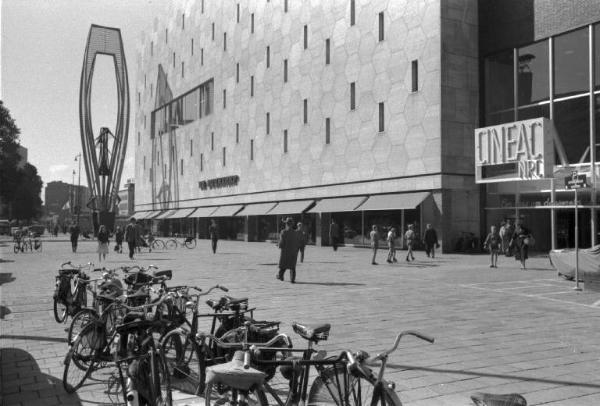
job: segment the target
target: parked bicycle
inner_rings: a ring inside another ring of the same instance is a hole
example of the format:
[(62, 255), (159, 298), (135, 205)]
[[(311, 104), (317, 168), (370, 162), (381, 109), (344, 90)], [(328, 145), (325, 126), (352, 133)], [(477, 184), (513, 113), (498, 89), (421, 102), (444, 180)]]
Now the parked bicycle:
[(91, 263), (80, 265), (74, 265), (69, 261), (62, 264), (56, 277), (55, 291), (53, 295), (53, 306), (54, 318), (59, 323), (66, 322), (68, 316), (72, 317), (87, 305), (86, 282), (89, 278), (83, 269), (89, 269), (94, 265)]
[(172, 238), (168, 239), (165, 243), (167, 249), (174, 249), (185, 246), (186, 248), (191, 249), (195, 248), (197, 244), (196, 237), (194, 236), (182, 236), (177, 234)]

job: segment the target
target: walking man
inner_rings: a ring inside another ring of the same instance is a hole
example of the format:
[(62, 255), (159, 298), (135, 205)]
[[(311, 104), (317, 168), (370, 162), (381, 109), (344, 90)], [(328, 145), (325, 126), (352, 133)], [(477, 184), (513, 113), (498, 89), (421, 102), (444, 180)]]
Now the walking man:
[(373, 225), (372, 227), (372, 231), (370, 233), (370, 237), (371, 247), (373, 251), (372, 261), (372, 265), (378, 265), (375, 260), (379, 244), (380, 236), (378, 230), (377, 225)]
[(304, 257), (305, 247), (308, 241), (308, 233), (306, 229), (301, 222), (297, 222), (297, 229), (296, 231), (298, 235), (299, 248), (300, 258), (300, 262), (303, 263)]
[(339, 231), (339, 227), (336, 222), (335, 219), (332, 218), (329, 231), (329, 237), (334, 251), (337, 251), (338, 245), (337, 247), (338, 241)]
[(431, 225), (432, 224), (427, 224), (423, 239), (423, 242), (425, 246), (425, 250), (428, 257), (435, 258), (435, 248), (439, 248), (439, 244), (437, 234), (435, 230)]
[(295, 284), (296, 274), (296, 265), (299, 248), (298, 233), (292, 229), (294, 222), (292, 218), (288, 217), (285, 221), (285, 229), (281, 231), (279, 239), (280, 256), (279, 265), (279, 271), (276, 278), (282, 281), (284, 280), (284, 273), (288, 268), (290, 271), (290, 282)]
[(80, 232), (80, 227), (79, 229), (78, 223), (75, 223), (71, 226), (70, 231), (70, 238), (72, 246), (72, 249), (73, 253), (76, 253), (78, 244), (78, 240)]
[(211, 245), (213, 253), (214, 254), (216, 254), (217, 244), (219, 236), (218, 229), (218, 227), (215, 220), (211, 220), (211, 224), (209, 227), (209, 234), (211, 241)]
[(406, 261), (410, 263), (410, 260), (414, 261), (414, 256), (413, 252), (414, 242), (416, 236), (412, 224), (410, 224), (404, 236), (406, 241), (408, 252), (407, 251)]
[(129, 250), (129, 258), (133, 260), (137, 241), (141, 237), (139, 234), (139, 230), (136, 224), (136, 219), (131, 216), (130, 221), (125, 230), (125, 239), (127, 242)]
[(510, 219), (506, 219), (506, 221), (501, 227), (499, 231), (499, 235), (501, 240), (501, 247), (502, 251), (506, 256), (510, 255), (510, 242), (513, 236), (515, 229), (512, 224)]
[(391, 227), (387, 234), (388, 252), (387, 262), (390, 263), (397, 262), (396, 256), (395, 243), (396, 233), (396, 229), (393, 227)]

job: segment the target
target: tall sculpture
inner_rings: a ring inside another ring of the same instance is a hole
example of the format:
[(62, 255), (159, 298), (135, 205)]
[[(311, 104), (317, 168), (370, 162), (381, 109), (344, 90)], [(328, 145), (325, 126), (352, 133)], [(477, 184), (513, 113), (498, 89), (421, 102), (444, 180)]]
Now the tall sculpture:
[[(82, 146), (86, 173), (91, 196), (88, 206), (94, 211), (94, 226), (96, 230), (98, 224), (104, 224), (110, 229), (114, 229), (114, 225), (118, 200), (118, 188), (120, 183), (127, 143), (130, 109), (128, 79), (123, 44), (119, 29), (92, 25), (89, 32), (84, 57), (80, 86), (79, 115)], [(113, 135), (108, 127), (100, 128), (99, 134), (95, 136), (92, 127), (91, 99), (92, 91), (92, 81), (97, 54), (107, 55), (113, 57), (115, 69), (118, 101), (116, 127)]]

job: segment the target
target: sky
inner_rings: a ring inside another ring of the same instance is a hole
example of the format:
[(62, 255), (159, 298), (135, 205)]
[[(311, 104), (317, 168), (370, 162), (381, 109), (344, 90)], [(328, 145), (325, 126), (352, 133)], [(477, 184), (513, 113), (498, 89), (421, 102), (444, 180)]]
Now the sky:
[[(0, 0), (0, 23), (1, 29), (0, 52), (0, 97), (21, 130), (20, 143), (28, 149), (28, 161), (36, 167), (44, 183), (61, 180), (70, 184), (73, 180), (73, 170), (79, 171), (74, 157), (82, 151), (79, 124), (79, 89), (86, 41), (91, 24), (120, 28), (125, 50), (130, 90), (130, 114), (129, 139), (125, 164), (121, 180), (121, 188), (126, 179), (134, 177), (134, 125), (135, 109), (134, 100), (136, 77), (136, 50), (141, 32), (150, 28), (156, 15), (165, 9), (165, 0)], [(108, 126), (114, 133), (116, 120), (116, 86), (113, 61), (107, 56), (98, 56), (92, 84), (92, 123), (96, 136), (101, 126)], [(87, 182), (82, 163), (81, 184), (86, 186)]]

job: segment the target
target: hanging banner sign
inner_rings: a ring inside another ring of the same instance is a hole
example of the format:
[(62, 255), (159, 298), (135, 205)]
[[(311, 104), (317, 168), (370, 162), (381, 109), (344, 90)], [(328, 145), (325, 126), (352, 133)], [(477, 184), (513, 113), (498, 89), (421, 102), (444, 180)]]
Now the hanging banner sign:
[(475, 165), (476, 183), (487, 183), (511, 181), (543, 179), (553, 177), (554, 157), (554, 148), (553, 139), (555, 130), (551, 120), (544, 118), (539, 118), (475, 129)]

